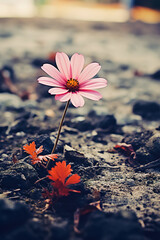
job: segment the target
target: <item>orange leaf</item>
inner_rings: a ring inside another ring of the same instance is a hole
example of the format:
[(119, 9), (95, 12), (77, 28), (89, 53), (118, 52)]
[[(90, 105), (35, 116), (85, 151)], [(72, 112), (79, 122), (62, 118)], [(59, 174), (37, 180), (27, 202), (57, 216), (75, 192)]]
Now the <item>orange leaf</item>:
[(50, 175), (48, 176), (51, 180), (55, 181), (58, 180), (62, 182), (63, 184), (65, 183), (65, 179), (71, 174), (72, 168), (71, 170), (71, 166), (69, 163), (66, 167), (66, 162), (64, 161), (60, 162), (56, 162), (56, 166), (49, 171), (48, 171)]
[(43, 152), (44, 148), (43, 150), (43, 145), (41, 145), (37, 150), (36, 148), (36, 153), (39, 154), (42, 152)]
[(42, 145), (37, 149), (36, 150), (36, 145), (34, 141), (28, 145), (26, 145), (23, 147), (24, 151), (28, 153), (29, 155), (30, 153), (31, 163), (34, 164), (41, 163), (39, 164), (43, 165), (43, 161), (48, 161), (48, 159), (50, 159), (54, 161), (54, 159), (58, 157), (58, 155), (56, 154), (40, 155), (39, 157), (38, 154), (39, 154), (44, 150), (43, 147), (43, 145)]
[(55, 189), (56, 189), (58, 196), (68, 196), (69, 194), (70, 189), (67, 188), (61, 181), (57, 180), (53, 183), (52, 184), (54, 188)]
[(68, 178), (65, 184), (67, 186), (73, 184), (79, 183), (80, 181), (80, 176), (78, 174), (74, 174)]
[(57, 162), (55, 167), (48, 171), (50, 175), (47, 177), (53, 181), (51, 184), (53, 185), (54, 189), (57, 194), (57, 196), (68, 196), (69, 192), (77, 192), (79, 193), (80, 191), (73, 190), (68, 188), (67, 186), (73, 184), (79, 183), (80, 181), (80, 176), (77, 174), (75, 174), (69, 177), (69, 176), (71, 173), (72, 169), (70, 164), (66, 165), (66, 162), (64, 161), (62, 162)]
[(23, 146), (23, 150), (28, 153), (28, 154), (33, 155), (33, 154), (36, 150), (36, 146), (34, 141), (28, 145), (26, 144), (27, 145)]

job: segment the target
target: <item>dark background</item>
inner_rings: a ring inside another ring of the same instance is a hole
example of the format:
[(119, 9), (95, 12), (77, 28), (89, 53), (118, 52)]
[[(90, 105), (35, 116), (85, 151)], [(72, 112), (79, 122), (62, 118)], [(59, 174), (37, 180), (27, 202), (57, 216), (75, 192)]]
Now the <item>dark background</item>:
[(160, 0), (135, 0), (135, 5), (138, 6), (142, 6), (155, 9), (160, 9)]

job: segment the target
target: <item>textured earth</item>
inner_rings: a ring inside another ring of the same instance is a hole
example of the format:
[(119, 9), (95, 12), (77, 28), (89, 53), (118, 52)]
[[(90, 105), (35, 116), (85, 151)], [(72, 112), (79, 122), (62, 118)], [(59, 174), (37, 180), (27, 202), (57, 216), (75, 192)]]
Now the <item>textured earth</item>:
[[(158, 240), (160, 235), (160, 203), (159, 199), (160, 187), (160, 106), (159, 89), (160, 73), (159, 56), (160, 58), (159, 25), (149, 25), (138, 22), (130, 22), (121, 24), (85, 22), (74, 22), (58, 20), (36, 19), (17, 20), (9, 19), (1, 19), (0, 40), (1, 47), (0, 58), (0, 163), (0, 232), (3, 240), (25, 239), (64, 240), (82, 239), (87, 240), (115, 240), (119, 239), (128, 240)], [(63, 197), (50, 208), (44, 211), (45, 203), (42, 196), (43, 188), (47, 188), (49, 182), (45, 180), (35, 184), (37, 180), (46, 175), (46, 171), (41, 167), (31, 165), (30, 158), (21, 150), (25, 144), (35, 140), (38, 147), (43, 144), (46, 155), (51, 152), (65, 104), (56, 101), (47, 93), (48, 87), (37, 85), (36, 78), (45, 74), (40, 69), (41, 65), (46, 62), (54, 63), (54, 54), (57, 50), (72, 55), (75, 51), (84, 54), (87, 64), (94, 61), (99, 62), (102, 67), (98, 76), (108, 79), (108, 86), (100, 91), (104, 98), (98, 102), (85, 99), (85, 107), (79, 108), (69, 107), (56, 151), (59, 156), (58, 160), (65, 160), (71, 164), (74, 173), (78, 173), (81, 177), (81, 183), (77, 184), (77, 188), (81, 193), (72, 193), (67, 197)], [(135, 158), (123, 151), (115, 151), (114, 146), (119, 143), (131, 144)], [(74, 215), (78, 208), (80, 220), (77, 232), (75, 225)], [(91, 207), (96, 201), (100, 201), (100, 207)], [(86, 209), (87, 213), (83, 214)]]

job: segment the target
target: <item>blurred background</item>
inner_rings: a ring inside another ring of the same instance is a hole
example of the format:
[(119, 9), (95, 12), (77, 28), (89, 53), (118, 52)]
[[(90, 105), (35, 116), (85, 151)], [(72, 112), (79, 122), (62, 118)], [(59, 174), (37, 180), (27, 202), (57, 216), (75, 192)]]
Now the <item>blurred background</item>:
[[(145, 99), (149, 99), (157, 98), (155, 92), (159, 93), (157, 84), (148, 80), (148, 77), (158, 72), (157, 78), (159, 78), (159, 73), (160, 65), (159, 61), (160, 57), (160, 43), (159, 39), (160, 29), (160, 0), (0, 0), (0, 44), (1, 48), (0, 55), (0, 92), (8, 92), (15, 93), (23, 99), (37, 99), (43, 97), (51, 97), (44, 86), (38, 86), (36, 79), (45, 74), (41, 70), (41, 66), (47, 62), (56, 66), (55, 59), (56, 51), (65, 52), (70, 56), (75, 52), (82, 53), (85, 57), (85, 64), (95, 61), (100, 63), (102, 67), (100, 75), (109, 79), (110, 87), (110, 91), (104, 90), (104, 97), (108, 101), (120, 94), (120, 90), (118, 86), (124, 90), (123, 94), (128, 94), (128, 87), (132, 92), (132, 87), (135, 87), (134, 92), (136, 98), (140, 97)], [(140, 82), (138, 77), (146, 77), (143, 84), (144, 92), (139, 87)], [(118, 106), (112, 106), (111, 112), (116, 111)]]
[(160, 22), (160, 0), (0, 0), (0, 17), (38, 17), (57, 18), (74, 19), (83, 20), (102, 21), (121, 22), (126, 21), (129, 19), (135, 20), (139, 20), (151, 23)]
[[(96, 77), (101, 77), (108, 80), (108, 86), (99, 90), (103, 97), (100, 101), (92, 101), (85, 98), (85, 104), (83, 108), (75, 108), (71, 105), (66, 116), (60, 139), (64, 141), (59, 146), (59, 150), (66, 144), (76, 149), (77, 153), (69, 149), (67, 155), (73, 157), (77, 154), (76, 167), (81, 174), (86, 174), (85, 180), (87, 187), (82, 193), (86, 193), (87, 201), (82, 197), (76, 206), (82, 206), (83, 201), (89, 202), (102, 197), (103, 208), (109, 216), (119, 210), (123, 211), (113, 216), (111, 231), (105, 228), (109, 218), (89, 217), (91, 224), (86, 221), (84, 230), (91, 229), (91, 235), (84, 235), (86, 239), (92, 239), (92, 230), (91, 226), (95, 226), (93, 221), (99, 219), (100, 232), (109, 234), (109, 239), (115, 239), (118, 235), (121, 228), (125, 239), (140, 239), (159, 240), (160, 227), (158, 223), (160, 218), (158, 195), (160, 190), (158, 170), (160, 165), (159, 161), (160, 133), (155, 132), (160, 130), (160, 0), (0, 0), (0, 143), (3, 147), (0, 151), (3, 155), (0, 159), (0, 171), (4, 165), (5, 171), (1, 171), (6, 196), (12, 194), (10, 199), (21, 200), (31, 206), (34, 218), (27, 222), (23, 229), (19, 207), (15, 207), (11, 220), (8, 214), (9, 229), (3, 221), (3, 213), (1, 218), (6, 234), (3, 239), (43, 239), (43, 233), (46, 239), (51, 239), (55, 231), (58, 235), (56, 239), (68, 239), (68, 230), (72, 228), (67, 218), (73, 219), (67, 214), (73, 201), (69, 198), (71, 205), (64, 204), (68, 210), (62, 216), (66, 218), (61, 222), (57, 209), (51, 216), (49, 211), (42, 215), (42, 205), (39, 200), (40, 192), (39, 184), (36, 189), (26, 188), (31, 183), (28, 179), (30, 168), (24, 165), (27, 158), (23, 159), (14, 151), (18, 148), (20, 153), (24, 144), (32, 138), (48, 148), (48, 139), (54, 141), (65, 104), (55, 100), (54, 96), (47, 93), (50, 87), (38, 84), (37, 79), (41, 76), (46, 76), (45, 72), (41, 70), (41, 66), (46, 63), (56, 66), (55, 58), (56, 52), (65, 52), (70, 58), (76, 52), (84, 55), (86, 65), (92, 62), (98, 62), (102, 67)], [(124, 136), (129, 136), (127, 143), (133, 143), (137, 152), (139, 164), (145, 164), (141, 175), (133, 159), (125, 160), (117, 155), (112, 157), (107, 151), (124, 138)], [(12, 160), (16, 164), (16, 156), (21, 159), (19, 167), (12, 168), (10, 164), (11, 154)], [(85, 153), (86, 163), (79, 168), (77, 167), (81, 160), (79, 153)], [(2, 202), (0, 210), (6, 212), (10, 207), (9, 203)], [(122, 219), (122, 227), (120, 225), (118, 229), (111, 237), (112, 230)], [(12, 224), (16, 211), (20, 214), (20, 220)], [(128, 210), (135, 211), (139, 220), (138, 224), (135, 214), (128, 214)], [(37, 178), (37, 172), (33, 169), (31, 179)], [(146, 235), (143, 239), (139, 235), (143, 230)], [(16, 185), (10, 192), (9, 184)], [(42, 228), (37, 236), (37, 227)], [(88, 170), (91, 165), (97, 168)], [(62, 202), (56, 206), (61, 209)], [(76, 239), (82, 239), (81, 236), (76, 235)], [(89, 179), (90, 175), (94, 177), (93, 181)], [(99, 189), (91, 194), (90, 189), (94, 190)], [(100, 233), (100, 238), (106, 239)], [(136, 166), (136, 173), (132, 168)], [(127, 235), (130, 230), (132, 235)], [(19, 169), (26, 171), (21, 173)], [(31, 233), (25, 233), (30, 229)], [(51, 232), (47, 233), (48, 227)], [(98, 178), (95, 173), (100, 174)], [(75, 236), (71, 234), (72, 240)], [(67, 237), (63, 238), (66, 232)], [(101, 163), (103, 169), (101, 173)], [(0, 193), (4, 192), (0, 188)]]

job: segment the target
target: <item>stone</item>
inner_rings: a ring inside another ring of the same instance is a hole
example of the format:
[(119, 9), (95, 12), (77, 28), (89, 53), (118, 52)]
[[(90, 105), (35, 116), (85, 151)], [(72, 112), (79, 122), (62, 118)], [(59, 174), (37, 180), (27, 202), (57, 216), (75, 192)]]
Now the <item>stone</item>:
[(158, 194), (160, 193), (160, 183), (158, 182), (154, 184), (153, 191)]
[(38, 178), (38, 175), (36, 171), (30, 164), (23, 162), (19, 162), (15, 164), (11, 168), (5, 171), (1, 172), (1, 187), (5, 189), (16, 189), (18, 188), (23, 189), (27, 189), (31, 187)]
[(19, 188), (21, 189), (25, 189), (27, 188), (27, 184), (26, 179), (23, 174), (20, 174), (15, 171), (11, 171), (5, 170), (7, 171), (1, 171), (1, 179), (0, 184), (2, 189), (15, 189)]
[(131, 135), (132, 134), (127, 134), (123, 140), (125, 143), (130, 144), (133, 146), (134, 150), (136, 150), (140, 148), (141, 147), (145, 147), (146, 145), (146, 141), (147, 143), (149, 139), (153, 136), (153, 132), (151, 131), (141, 131), (143, 132), (138, 132), (134, 133)]
[(78, 117), (72, 120), (71, 123), (71, 127), (72, 127), (78, 130), (83, 132), (86, 131), (94, 129), (94, 127), (91, 120), (83, 117), (81, 116), (79, 117)]
[(92, 141), (94, 141), (94, 142), (103, 144), (107, 145), (108, 141), (106, 140), (105, 139), (104, 133), (99, 131), (98, 134), (97, 134), (92, 137)]
[(51, 235), (48, 240), (53, 240), (51, 239), (58, 240), (62, 240), (66, 239), (65, 240), (69, 239), (69, 228), (68, 221), (58, 220), (60, 221), (56, 220), (58, 221), (54, 221), (51, 225), (50, 229), (51, 233)]
[(8, 125), (4, 124), (1, 124), (0, 127), (0, 134), (4, 134), (8, 128)]
[(8, 129), (6, 132), (7, 135), (13, 133), (20, 132), (21, 131), (25, 131), (27, 127), (27, 123), (25, 119), (19, 119), (21, 120), (17, 120), (10, 124), (9, 128)]
[(16, 134), (17, 137), (24, 137), (25, 135), (26, 134), (22, 131), (18, 132)]
[(115, 213), (106, 213), (98, 211), (92, 212), (88, 218), (88, 219), (84, 227), (83, 233), (84, 237), (85, 240), (103, 240), (107, 239), (112, 240), (118, 240), (116, 239), (123, 240), (135, 239), (138, 240), (145, 240), (149, 239), (147, 238), (143, 235), (142, 229), (140, 225), (134, 212), (133, 212), (125, 210)]
[(12, 168), (12, 170), (14, 170), (19, 173), (24, 174), (25, 178), (26, 176), (27, 181), (28, 181), (32, 184), (36, 181), (38, 176), (36, 171), (33, 166), (27, 163), (23, 162), (19, 162), (15, 164), (14, 165)]
[(84, 154), (79, 152), (67, 145), (65, 145), (64, 149), (64, 153), (66, 160), (71, 161), (69, 162), (74, 162), (74, 164), (79, 165), (90, 166), (91, 164), (88, 159), (89, 158), (86, 158)]
[(26, 223), (31, 216), (29, 209), (28, 210), (27, 206), (20, 202), (14, 202), (4, 198), (5, 199), (0, 199), (0, 232), (3, 233), (7, 233), (11, 230)]
[(151, 74), (150, 77), (151, 77), (156, 80), (160, 80), (160, 70), (157, 70), (157, 71)]
[(48, 92), (48, 91), (50, 88), (50, 87), (39, 84), (38, 83), (36, 90), (38, 94), (39, 98), (51, 98), (51, 96)]
[(5, 109), (3, 108), (7, 109), (12, 110), (10, 109), (15, 110), (19, 110), (19, 111), (23, 110), (23, 103), (21, 99), (16, 95), (7, 93), (1, 93), (0, 96), (0, 108)]
[(145, 164), (149, 162), (153, 159), (151, 154), (149, 153), (145, 147), (140, 147), (136, 152), (136, 157), (139, 164)]
[(41, 189), (33, 188), (35, 189), (31, 189), (29, 192), (30, 199), (31, 198), (36, 200), (40, 200), (42, 197), (42, 189)]
[(3, 153), (2, 156), (2, 158), (0, 158), (0, 167), (1, 167), (5, 170), (6, 169), (13, 164), (9, 159), (8, 161), (8, 157), (3, 157)]
[(136, 185), (134, 180), (132, 179), (127, 179), (126, 184), (130, 186), (131, 186), (131, 187)]
[(149, 101), (139, 100), (135, 102), (133, 106), (133, 113), (134, 113), (141, 116), (143, 118), (149, 120), (156, 120), (160, 119), (160, 104), (156, 103), (158, 102)]
[(106, 132), (106, 130), (110, 132), (113, 132), (115, 130), (116, 126), (116, 120), (114, 116), (115, 115), (106, 115), (104, 116), (103, 116), (98, 120), (96, 125), (97, 127), (105, 130)]
[[(46, 134), (42, 134), (38, 136), (33, 138), (28, 138), (28, 143), (30, 143), (34, 141), (35, 141), (36, 145), (37, 148), (41, 146), (42, 145), (43, 145), (44, 151), (43, 150), (42, 155), (49, 154), (50, 154), (53, 148), (56, 138), (57, 137), (51, 134), (51, 137), (50, 137)], [(64, 144), (63, 141), (59, 140), (57, 146), (55, 150), (55, 153), (62, 153), (64, 148)]]
[(158, 158), (156, 159), (160, 158), (160, 133), (157, 132), (157, 133), (152, 136), (148, 141), (146, 144), (146, 149), (147, 149), (149, 153), (153, 155), (155, 159)]
[(7, 234), (6, 232), (4, 239), (5, 240), (36, 240), (43, 239), (47, 238), (48, 240), (48, 235), (47, 233), (43, 231), (43, 227), (40, 221), (35, 218), (32, 219), (30, 219), (26, 222), (27, 223), (20, 226), (19, 226)]

